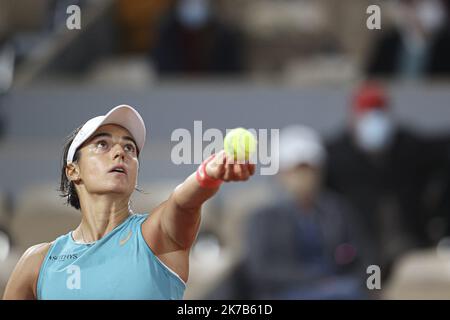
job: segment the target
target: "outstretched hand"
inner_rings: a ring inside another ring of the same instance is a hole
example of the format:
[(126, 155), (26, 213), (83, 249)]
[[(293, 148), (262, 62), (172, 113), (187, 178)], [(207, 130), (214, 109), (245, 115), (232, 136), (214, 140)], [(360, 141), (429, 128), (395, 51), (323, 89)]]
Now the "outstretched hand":
[(245, 181), (249, 179), (255, 172), (255, 164), (246, 163), (242, 164), (237, 163), (229, 156), (227, 156), (224, 150), (223, 150), (216, 154), (215, 158), (206, 165), (206, 172), (209, 177), (222, 180), (226, 182), (235, 181)]

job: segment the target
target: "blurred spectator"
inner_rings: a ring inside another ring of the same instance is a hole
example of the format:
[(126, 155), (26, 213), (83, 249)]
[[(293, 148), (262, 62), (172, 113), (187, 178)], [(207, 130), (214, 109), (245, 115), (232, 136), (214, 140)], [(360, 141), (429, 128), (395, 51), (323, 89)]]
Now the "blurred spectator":
[(146, 54), (153, 48), (156, 38), (159, 24), (161, 19), (173, 5), (174, 0), (135, 0), (131, 1), (127, 0), (117, 0), (115, 4), (119, 39), (120, 43), (120, 49), (122, 53), (133, 54)]
[(85, 0), (51, 0), (49, 4), (48, 9), (49, 10), (48, 15), (47, 26), (49, 30), (54, 31), (61, 27), (65, 25), (68, 17), (67, 8), (72, 5), (78, 6), (82, 11), (87, 1)]
[(441, 149), (396, 124), (390, 114), (388, 97), (382, 88), (374, 84), (365, 84), (356, 93), (351, 110), (351, 119), (349, 128), (340, 134), (329, 146), (328, 174), (327, 179), (329, 186), (344, 195), (362, 216), (365, 230), (372, 242), (371, 247), (373, 248), (371, 260), (382, 268), (382, 275), (388, 277), (391, 265), (398, 256), (409, 249), (430, 245), (430, 240), (426, 232), (426, 227), (429, 217), (426, 207), (426, 192), (435, 171), (445, 165), (445, 159)]
[(282, 130), (280, 137), (280, 168), (279, 179), (283, 188), (283, 194), (278, 202), (256, 212), (248, 221), (247, 243), (248, 247), (244, 264), (248, 278), (251, 298), (262, 299), (356, 299), (365, 297), (361, 286), (365, 285), (359, 265), (362, 252), (358, 247), (354, 216), (349, 207), (336, 195), (323, 190), (321, 184), (322, 171), (325, 159), (325, 150), (318, 135), (311, 128), (300, 126), (291, 126)]
[(393, 76), (411, 78), (450, 76), (450, 30), (449, 19), (450, 1), (446, 0), (399, 0), (395, 8), (394, 27), (382, 35), (380, 39), (376, 42), (372, 53), (369, 58), (367, 72), (369, 76)]
[(9, 90), (12, 84), (13, 80), (14, 69), (15, 59), (15, 51), (13, 46), (7, 38), (3, 39), (0, 34), (0, 139), (1, 139), (5, 131), (6, 124), (4, 119), (3, 108), (3, 103), (4, 97)]
[[(0, 36), (0, 100), (2, 95), (6, 93), (10, 88), (12, 84), (14, 71), (15, 56), (15, 52), (13, 44), (5, 38), (3, 41)], [(0, 103), (1, 106), (1, 100)]]
[(3, 136), (5, 133), (5, 126), (6, 126), (4, 118), (2, 102), (2, 97), (0, 94), (0, 141), (2, 140)]
[(161, 25), (159, 36), (153, 51), (153, 58), (156, 67), (160, 74), (187, 73), (237, 73), (242, 71), (242, 50), (241, 37), (238, 33), (219, 21), (213, 10), (214, 2), (207, 0), (178, 0)]
[(446, 237), (450, 237), (450, 135), (446, 134), (434, 139), (433, 144), (435, 145), (435, 149), (441, 150), (443, 155), (443, 165), (440, 166), (440, 170), (436, 172), (435, 186), (434, 191), (434, 200), (431, 206), (432, 214), (432, 219), (427, 226), (427, 230), (433, 240), (433, 244), (438, 244), (440, 240)]

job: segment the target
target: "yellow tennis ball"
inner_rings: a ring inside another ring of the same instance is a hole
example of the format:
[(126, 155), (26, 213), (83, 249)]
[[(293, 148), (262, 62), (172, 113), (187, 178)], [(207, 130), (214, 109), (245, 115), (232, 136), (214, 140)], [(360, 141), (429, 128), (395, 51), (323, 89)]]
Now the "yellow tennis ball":
[(247, 130), (243, 128), (237, 128), (228, 132), (224, 140), (224, 149), (227, 155), (232, 156), (234, 160), (243, 161), (249, 161), (251, 155), (256, 151), (257, 141), (253, 134)]

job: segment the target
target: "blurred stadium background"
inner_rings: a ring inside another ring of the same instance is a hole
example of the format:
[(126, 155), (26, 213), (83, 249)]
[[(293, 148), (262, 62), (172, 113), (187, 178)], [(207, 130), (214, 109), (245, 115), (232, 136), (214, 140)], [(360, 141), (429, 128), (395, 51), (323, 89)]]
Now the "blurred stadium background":
[[(135, 194), (133, 205), (136, 212), (148, 211), (168, 196), (175, 186), (196, 169), (196, 165), (175, 165), (170, 161), (171, 133), (178, 128), (193, 130), (195, 120), (203, 120), (203, 128), (281, 128), (294, 123), (309, 125), (329, 140), (347, 125), (349, 103), (356, 87), (371, 75), (367, 65), (379, 39), (395, 24), (398, 14), (393, 5), (403, 1), (349, 0), (290, 0), (281, 1), (259, 0), (211, 0), (211, 16), (216, 24), (200, 35), (176, 35), (169, 25), (177, 16), (174, 0), (0, 0), (0, 296), (17, 259), (29, 245), (51, 240), (75, 227), (79, 221), (79, 213), (65, 205), (57, 193), (62, 145), (65, 137), (86, 119), (101, 114), (121, 103), (131, 104), (141, 113), (148, 127), (148, 142), (141, 158), (139, 186), (149, 194)], [(186, 299), (240, 298), (228, 283), (242, 258), (243, 234), (248, 214), (274, 199), (273, 177), (256, 176), (246, 184), (226, 184), (221, 192), (204, 207), (204, 218), (198, 240), (192, 252), (190, 276)], [(394, 116), (401, 123), (420, 135), (445, 139), (450, 133), (450, 71), (442, 63), (443, 71), (430, 74), (383, 75), (379, 79), (389, 92)], [(446, 234), (441, 232), (429, 247), (411, 251), (398, 259), (393, 274), (376, 297), (384, 299), (421, 298), (450, 298), (450, 258), (436, 249), (445, 247)], [(382, 30), (366, 29), (366, 7), (378, 3), (382, 14)], [(66, 29), (66, 7), (75, 3), (81, 7), (81, 30)], [(193, 13), (186, 23), (200, 23)], [(449, 176), (442, 176), (440, 182), (444, 185), (450, 181)], [(182, 37), (180, 41), (170, 42), (171, 37)], [(448, 67), (450, 56), (444, 56)], [(448, 31), (448, 15), (445, 22)]]

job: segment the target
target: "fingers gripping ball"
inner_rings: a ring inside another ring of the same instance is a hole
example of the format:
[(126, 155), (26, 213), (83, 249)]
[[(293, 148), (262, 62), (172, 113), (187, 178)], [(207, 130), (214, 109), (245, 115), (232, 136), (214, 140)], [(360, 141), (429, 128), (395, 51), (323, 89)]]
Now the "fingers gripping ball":
[(242, 162), (249, 161), (251, 156), (256, 150), (257, 145), (257, 141), (253, 134), (247, 130), (243, 128), (237, 128), (232, 130), (225, 136), (224, 143), (224, 149), (227, 155), (231, 157), (236, 161)]

